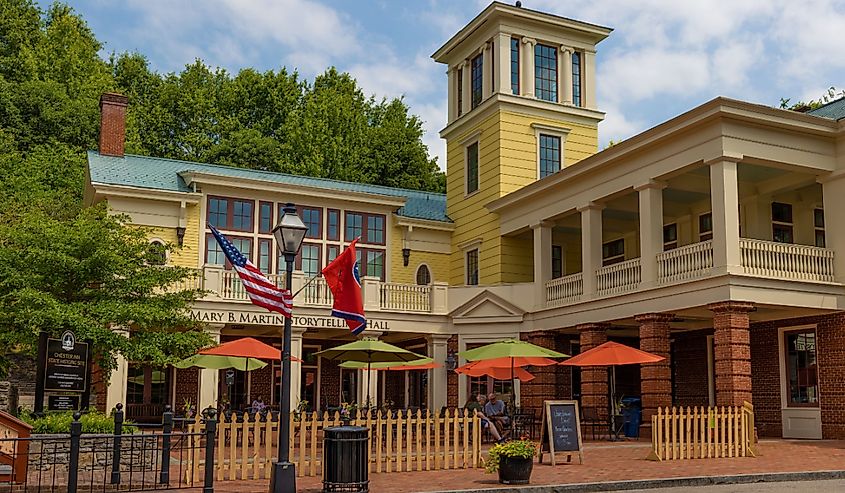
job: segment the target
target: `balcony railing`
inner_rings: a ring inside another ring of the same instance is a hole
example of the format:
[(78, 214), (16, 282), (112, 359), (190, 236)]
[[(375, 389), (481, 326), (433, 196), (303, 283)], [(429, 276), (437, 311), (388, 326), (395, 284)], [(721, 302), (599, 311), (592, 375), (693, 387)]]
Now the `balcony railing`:
[(663, 283), (669, 283), (705, 277), (711, 275), (713, 264), (713, 251), (712, 240), (705, 241), (684, 246), (668, 251), (657, 254), (658, 274), (658, 282)]
[(576, 301), (580, 298), (583, 293), (583, 277), (582, 272), (550, 280), (546, 284), (546, 300), (549, 306), (559, 306)]
[(636, 289), (641, 280), (641, 266), (639, 257), (603, 267), (596, 271), (597, 290), (599, 295), (615, 294), (630, 291)]
[(820, 282), (834, 282), (834, 251), (811, 246), (781, 243), (754, 239), (740, 238), (740, 248), (741, 262), (745, 273), (758, 276)]
[[(364, 297), (365, 311), (376, 310), (444, 314), (448, 309), (446, 297), (447, 284), (443, 283), (435, 283), (425, 286), (412, 285), (397, 283), (385, 283), (376, 278), (365, 277), (361, 280)], [(248, 296), (239, 277), (236, 272), (218, 267), (206, 267), (199, 272), (198, 278), (184, 281), (179, 287), (198, 289), (203, 289), (209, 292), (206, 300), (220, 300), (240, 302), (248, 302)], [(314, 279), (306, 286), (308, 279), (302, 272), (294, 272), (293, 277), (292, 290), (295, 294), (302, 287), (295, 300), (295, 306), (330, 307), (333, 302), (332, 294), (324, 278)], [(280, 287), (285, 287), (284, 275), (268, 275), (268, 278)]]
[(414, 285), (394, 283), (382, 283), (380, 286), (380, 306), (385, 309), (399, 311), (426, 312), (430, 310), (431, 302), (431, 286), (427, 285)]

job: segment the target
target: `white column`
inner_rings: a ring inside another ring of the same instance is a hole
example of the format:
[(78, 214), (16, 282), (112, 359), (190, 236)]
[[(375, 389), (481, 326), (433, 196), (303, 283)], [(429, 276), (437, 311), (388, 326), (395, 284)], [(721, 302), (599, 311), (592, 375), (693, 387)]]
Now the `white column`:
[(559, 88), (558, 92), (560, 100), (563, 104), (572, 105), (573, 84), (572, 77), (572, 48), (561, 46), (559, 50), (558, 64), (559, 74)]
[(463, 115), (469, 112), (471, 108), (471, 64), (469, 58), (461, 65), (462, 75), (462, 85), (461, 89), (462, 93), (462, 107), (461, 109)]
[(456, 91), (457, 79), (456, 71), (452, 66), (447, 70), (448, 98), (447, 104), (448, 108), (448, 122), (450, 123), (457, 118), (457, 95)]
[[(357, 371), (358, 381), (358, 404), (360, 408), (366, 405), (368, 394), (371, 406), (377, 406), (383, 396), (380, 396), (378, 392), (379, 386), (379, 375), (380, 371), (371, 370), (364, 369)], [(362, 334), (362, 339), (377, 340), (384, 332), (376, 330), (365, 330)]]
[(496, 44), (494, 47), (495, 52), (494, 56), (495, 72), (496, 76), (494, 82), (495, 92), (506, 94), (512, 94), (511, 87), (511, 35), (507, 33), (498, 33), (495, 39)]
[(493, 53), (492, 40), (485, 43), (482, 54), (483, 55), (482, 62), (482, 101), (485, 100), (491, 96), (493, 92)]
[(428, 408), (431, 412), (438, 413), (441, 408), (447, 405), (448, 390), (447, 381), (447, 370), (445, 367), (445, 363), (448, 356), (448, 341), (452, 335), (440, 334), (427, 335), (427, 353), (434, 361), (443, 366), (429, 370), (428, 387)]
[[(128, 362), (122, 354), (118, 353), (116, 357), (116, 366), (112, 371), (110, 375), (105, 397), (106, 401), (106, 406), (105, 410), (108, 414), (119, 403), (123, 404), (125, 409), (126, 404), (128, 369)], [(129, 330), (125, 327), (113, 327), (112, 331), (124, 337), (129, 337)]]
[(584, 59), (582, 64), (583, 76), (583, 82), (581, 92), (582, 103), (585, 108), (596, 109), (596, 100), (595, 95), (596, 91), (595, 72), (596, 74), (595, 51), (585, 51), (583, 57)]
[(845, 277), (845, 225), (838, 216), (845, 210), (845, 180), (842, 179), (845, 175), (840, 171), (819, 180), (822, 184), (824, 216), (825, 222), (825, 242), (826, 248), (834, 251), (834, 274), (837, 282), (841, 282)]
[[(302, 373), (301, 370), (301, 362), (293, 359), (294, 358), (302, 359), (302, 352), (303, 334), (308, 329), (299, 327), (292, 327), (291, 352), (291, 392), (290, 407), (293, 411), (300, 402)], [(274, 388), (278, 386), (273, 375)], [(316, 406), (316, 403), (310, 403), (312, 404)]]
[(577, 209), (581, 213), (582, 263), (583, 289), (585, 297), (594, 294), (597, 289), (597, 282), (596, 271), (601, 267), (602, 259), (602, 243), (603, 239), (602, 228), (602, 213), (603, 205), (592, 202)]
[(639, 202), (640, 256), (642, 283), (647, 286), (656, 284), (658, 275), (657, 268), (657, 254), (663, 251), (663, 194), (662, 190), (666, 187), (665, 183), (649, 180), (648, 182), (634, 188), (638, 193)]
[[(201, 369), (199, 372), (199, 400), (197, 412), (200, 413), (205, 409), (209, 407), (217, 407), (219, 381), (219, 370), (213, 369)], [(220, 343), (220, 333), (225, 324), (207, 324), (206, 331), (213, 339), (215, 343)]]
[(740, 267), (739, 230), (737, 165), (736, 161), (725, 158), (720, 158), (710, 162), (711, 200), (713, 231), (713, 244), (714, 266), (715, 270), (720, 273), (728, 273), (738, 271)]
[(546, 303), (546, 290), (545, 285), (551, 279), (552, 269), (551, 261), (552, 233), (552, 223), (546, 222), (542, 222), (531, 226), (533, 233), (534, 280), (535, 294), (535, 303), (538, 308), (545, 307)]
[(534, 47), (537, 41), (533, 38), (523, 37), (521, 41), (520, 66), (520, 91), (523, 96), (534, 97), (535, 87), (535, 75), (534, 52)]

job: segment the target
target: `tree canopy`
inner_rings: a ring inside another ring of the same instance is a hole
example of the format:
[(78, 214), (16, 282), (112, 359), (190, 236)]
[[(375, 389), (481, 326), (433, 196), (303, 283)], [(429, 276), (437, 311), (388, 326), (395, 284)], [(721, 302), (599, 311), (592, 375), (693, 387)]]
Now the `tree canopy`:
[(818, 108), (841, 98), (845, 97), (845, 90), (838, 90), (833, 86), (828, 88), (827, 92), (817, 99), (808, 101), (809, 102), (801, 101), (795, 103), (791, 103), (791, 98), (781, 98), (780, 103), (780, 108), (804, 113)]
[[(32, 0), (6, 0), (0, 8), (0, 190), (5, 198), (0, 204), (0, 345), (0, 374), (6, 366), (8, 352), (34, 352), (38, 331), (57, 335), (68, 328), (93, 341), (96, 361), (108, 371), (118, 353), (134, 361), (159, 365), (187, 355), (212, 342), (188, 316), (188, 309), (200, 292), (167, 289), (192, 274), (186, 269), (163, 269), (152, 264), (144, 230), (126, 225), (127, 218), (112, 215), (104, 204), (89, 207), (83, 202), (86, 150), (96, 148), (99, 123), (99, 95), (111, 90), (128, 95), (127, 153), (192, 160), (431, 191), (444, 191), (446, 181), (422, 141), (422, 124), (402, 100), (367, 97), (352, 77), (331, 67), (311, 82), (286, 69), (262, 72), (247, 68), (234, 75), (196, 60), (177, 73), (161, 74), (152, 70), (142, 53), (112, 54), (107, 61), (99, 57), (103, 46), (83, 19), (67, 5), (57, 3), (44, 10)], [(129, 339), (112, 329), (116, 326), (133, 328)]]

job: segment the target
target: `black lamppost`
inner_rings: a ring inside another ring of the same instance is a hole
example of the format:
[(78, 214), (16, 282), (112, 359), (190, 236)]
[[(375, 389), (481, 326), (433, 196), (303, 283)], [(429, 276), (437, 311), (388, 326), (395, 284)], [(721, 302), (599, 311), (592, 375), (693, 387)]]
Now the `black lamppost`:
[[(290, 351), (292, 335), (291, 318), (285, 316), (284, 323), (283, 343), (282, 354), (281, 395), (279, 421), (279, 450), (278, 461), (273, 464), (269, 493), (290, 493), (296, 491), (295, 467), (289, 460), (290, 415), (291, 371)], [(283, 209), (283, 213), (273, 231), (277, 247), (284, 256), (286, 264), (286, 288), (291, 290), (293, 269), (295, 257), (299, 251), (305, 235), (308, 229), (297, 215), (293, 204), (287, 203)]]

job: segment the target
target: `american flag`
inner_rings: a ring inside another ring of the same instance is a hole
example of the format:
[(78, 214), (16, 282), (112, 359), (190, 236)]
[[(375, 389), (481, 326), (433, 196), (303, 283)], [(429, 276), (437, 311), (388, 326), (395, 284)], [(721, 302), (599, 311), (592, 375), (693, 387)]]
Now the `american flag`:
[(215, 227), (210, 226), (214, 237), (220, 245), (226, 257), (237, 272), (252, 303), (272, 311), (278, 312), (287, 317), (291, 317), (293, 303), (290, 291), (286, 289), (280, 289), (271, 281), (250, 261), (222, 234)]

